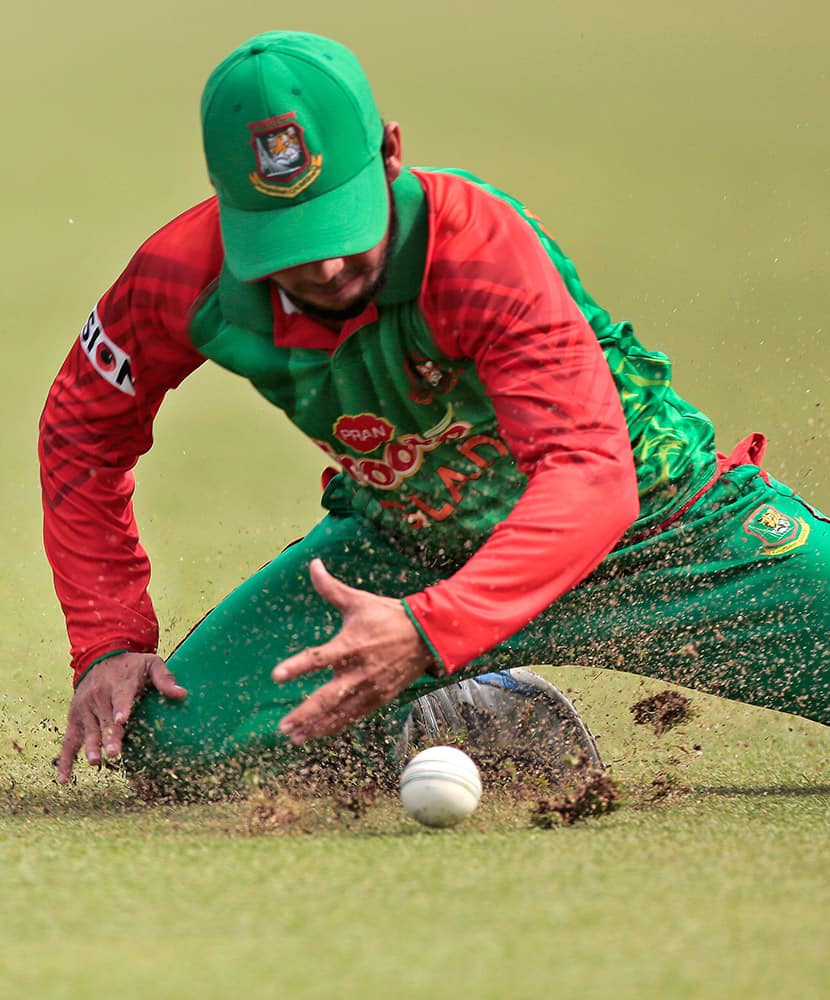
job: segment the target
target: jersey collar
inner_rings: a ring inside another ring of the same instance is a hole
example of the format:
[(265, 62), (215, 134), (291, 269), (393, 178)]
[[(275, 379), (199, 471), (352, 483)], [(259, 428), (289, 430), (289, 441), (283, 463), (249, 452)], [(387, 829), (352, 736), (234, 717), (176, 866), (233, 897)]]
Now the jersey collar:
[(376, 297), (378, 306), (391, 305), (417, 299), (421, 289), (426, 262), (428, 239), (428, 214), (425, 194), (419, 180), (409, 168), (405, 168), (391, 186), (398, 214), (398, 233), (388, 264), (386, 283)]

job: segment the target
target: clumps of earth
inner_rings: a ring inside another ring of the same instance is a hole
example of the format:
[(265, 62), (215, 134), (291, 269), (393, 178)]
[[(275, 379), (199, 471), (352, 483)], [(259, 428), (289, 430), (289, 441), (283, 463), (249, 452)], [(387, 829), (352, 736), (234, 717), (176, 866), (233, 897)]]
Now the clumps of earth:
[[(424, 732), (405, 746), (397, 745), (398, 761), (389, 737), (367, 725), (308, 751), (302, 761), (278, 776), (248, 772), (241, 761), (239, 774), (213, 775), (216, 790), (200, 788), (202, 797), (221, 798), (229, 786), (237, 786), (232, 797), (245, 802), (237, 815), (246, 829), (253, 835), (286, 832), (317, 832), (322, 828), (336, 829), (363, 818), (375, 804), (397, 799), (400, 767), (409, 759), (434, 741)], [(622, 803), (619, 789), (579, 731), (566, 720), (553, 732), (527, 709), (517, 717), (510, 742), (487, 738), (487, 734), (499, 732), (499, 726), (479, 723), (468, 731), (462, 724), (456, 732), (444, 730), (439, 742), (456, 746), (468, 753), (478, 765), (487, 798), (530, 809), (530, 824), (545, 830), (608, 814)], [(691, 716), (689, 699), (679, 691), (667, 690), (643, 699), (630, 707), (635, 722), (662, 734)], [(648, 787), (634, 790), (631, 804), (649, 808), (689, 790), (669, 775), (659, 774)]]
[(554, 794), (538, 798), (531, 815), (531, 825), (546, 830), (558, 825), (571, 825), (577, 821), (606, 814), (616, 808), (620, 801), (620, 794), (616, 785), (609, 775), (601, 768), (591, 768), (581, 772), (580, 777)]
[(649, 725), (657, 736), (661, 735), (676, 726), (689, 720), (693, 714), (689, 698), (685, 695), (678, 691), (667, 689), (656, 694), (645, 698), (631, 705), (629, 709), (633, 716), (635, 723), (639, 725)]
[[(539, 722), (530, 716), (518, 718), (511, 742), (488, 738), (487, 733), (499, 733), (499, 726), (476, 725), (474, 737), (464, 729), (442, 732), (441, 745), (455, 745), (476, 760), (486, 795), (510, 804), (533, 804), (531, 824), (541, 827), (566, 825), (611, 811), (621, 798), (615, 784), (602, 767), (594, 749), (592, 755), (585, 750), (584, 735), (564, 721), (555, 734), (534, 731)], [(329, 742), (327, 747), (279, 778), (259, 784), (250, 800), (249, 831), (256, 834), (291, 830), (298, 832), (320, 828), (321, 822), (334, 824), (361, 818), (377, 801), (397, 797), (400, 764), (395, 764), (392, 754), (384, 753), (379, 735), (359, 741), (349, 733)], [(408, 745), (403, 761), (436, 742), (424, 737)]]
[(685, 785), (674, 775), (666, 773), (659, 773), (654, 777), (649, 785), (640, 791), (638, 797), (641, 804), (648, 806), (673, 798), (680, 795), (685, 795), (691, 793), (691, 788)]
[[(622, 800), (621, 794), (612, 778), (602, 768), (588, 768), (582, 772), (569, 784), (551, 795), (538, 797), (530, 817), (531, 826), (548, 829), (558, 826), (568, 826), (580, 820), (605, 815), (618, 807)], [(661, 772), (654, 776), (647, 786), (635, 789), (629, 801), (631, 805), (640, 808), (649, 808), (677, 797), (690, 794), (692, 790), (673, 774)]]
[(302, 824), (303, 813), (302, 804), (290, 795), (275, 788), (266, 786), (255, 793), (250, 799), (247, 820), (248, 831), (255, 835), (280, 832), (290, 828), (303, 829)]
[(502, 694), (500, 700), (488, 702), (486, 686), (475, 692), (473, 700), (467, 700), (463, 691), (452, 695), (453, 689), (443, 689), (432, 696), (430, 718), (416, 704), (404, 733), (401, 757), (405, 760), (436, 742), (457, 747), (469, 755), (478, 765), (485, 793), (506, 793), (512, 799), (530, 799), (568, 784), (579, 771), (602, 765), (596, 744), (564, 696), (559, 702), (547, 694), (509, 699), (509, 691)]
[[(397, 794), (399, 773), (389, 755), (382, 751), (382, 737), (361, 742), (350, 732), (326, 742), (325, 748), (307, 753), (305, 761), (276, 778), (254, 779), (254, 792), (250, 799), (249, 830), (253, 833), (275, 832), (287, 828), (303, 831), (310, 820), (315, 829), (329, 821), (336, 825), (344, 819), (359, 819), (382, 797)], [(320, 815), (326, 809), (330, 815)]]

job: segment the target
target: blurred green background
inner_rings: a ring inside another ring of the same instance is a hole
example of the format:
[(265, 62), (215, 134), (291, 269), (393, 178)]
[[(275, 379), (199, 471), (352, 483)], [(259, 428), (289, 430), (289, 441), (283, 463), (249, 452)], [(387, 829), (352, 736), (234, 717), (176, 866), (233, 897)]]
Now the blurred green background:
[[(632, 318), (642, 340), (674, 357), (676, 386), (716, 420), (722, 451), (755, 428), (771, 435), (767, 467), (821, 506), (830, 506), (827, 315), (830, 262), (830, 90), (826, 49), (830, 19), (825, 3), (703, 0), (692, 5), (586, 0), (578, 5), (525, 0), (498, 7), (443, 0), (416, 5), (320, 2), (288, 13), (256, 0), (131, 4), (93, 0), (70, 5), (33, 0), (7, 17), (0, 45), (0, 88), (4, 112), (2, 283), (6, 373), (2, 467), (3, 548), (7, 569), (0, 584), (4, 673), (0, 706), (5, 725), (62, 716), (68, 692), (66, 637), (41, 547), (35, 426), (49, 384), (91, 307), (148, 234), (209, 192), (200, 149), (197, 102), (206, 76), (227, 51), (260, 29), (298, 28), (330, 34), (354, 48), (370, 75), (384, 117), (401, 120), (408, 163), (464, 166), (508, 190), (533, 207), (575, 261), (589, 290), (618, 318)], [(240, 380), (206, 365), (164, 404), (157, 424), (155, 449), (138, 466), (137, 511), (154, 567), (152, 591), (162, 624), (164, 649), (218, 598), (318, 517), (318, 474), (323, 458)]]
[[(298, 28), (329, 34), (353, 47), (368, 69), (383, 115), (401, 120), (408, 162), (470, 168), (530, 204), (575, 261), (588, 288), (618, 318), (631, 318), (644, 342), (673, 356), (677, 388), (715, 418), (723, 451), (755, 428), (771, 435), (768, 468), (825, 508), (830, 507), (827, 317), (830, 264), (830, 12), (819, 0), (675, 3), (527, 0), (488, 6), (445, 0), (414, 4), (322, 1), (286, 12), (260, 0), (28, 2), (4, 10), (0, 63), (4, 140), (0, 168), (5, 371), (0, 493), (2, 527), (0, 734), (0, 884), (9, 922), (0, 956), (4, 997), (76, 997), (106, 987), (123, 997), (332, 996), (386, 996), (478, 996), (814, 998), (826, 995), (827, 861), (827, 729), (789, 717), (696, 695), (693, 722), (665, 737), (634, 731), (627, 706), (653, 686), (630, 676), (565, 668), (549, 673), (576, 701), (627, 790), (665, 770), (697, 791), (650, 812), (631, 804), (606, 821), (566, 831), (530, 832), (486, 802), (467, 828), (443, 837), (415, 830), (391, 803), (373, 828), (271, 838), (249, 838), (244, 809), (138, 810), (118, 778), (81, 767), (77, 789), (56, 790), (50, 765), (69, 700), (68, 647), (41, 541), (35, 426), (49, 384), (93, 305), (146, 236), (209, 192), (200, 150), (198, 100), (206, 75), (230, 49), (261, 29)], [(152, 591), (162, 625), (164, 652), (217, 599), (318, 518), (320, 456), (241, 380), (205, 365), (163, 404), (153, 451), (138, 464), (137, 512), (154, 567)]]

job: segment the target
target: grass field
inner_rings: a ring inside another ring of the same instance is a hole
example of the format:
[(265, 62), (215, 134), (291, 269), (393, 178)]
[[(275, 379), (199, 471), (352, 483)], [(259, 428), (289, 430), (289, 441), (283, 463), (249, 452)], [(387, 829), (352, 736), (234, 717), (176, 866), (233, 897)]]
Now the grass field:
[[(103, 986), (125, 996), (201, 997), (549, 997), (824, 997), (826, 987), (829, 795), (827, 730), (815, 725), (693, 694), (692, 721), (659, 737), (633, 727), (626, 706), (658, 685), (627, 675), (581, 678), (580, 708), (596, 729), (603, 752), (626, 797), (616, 813), (567, 828), (539, 831), (529, 826), (530, 805), (488, 799), (463, 829), (429, 833), (404, 818), (393, 800), (383, 800), (358, 820), (326, 803), (308, 806), (297, 823), (264, 833), (254, 824), (252, 804), (149, 808), (136, 802), (117, 777), (82, 773), (77, 789), (57, 790), (46, 783), (48, 736), (31, 733), (12, 765), (17, 784), (0, 799), (8, 815), (0, 822), (7, 921), (1, 962), (6, 996), (77, 997)], [(649, 805), (645, 791), (658, 773), (690, 790)], [(583, 672), (569, 668), (545, 672), (571, 691)]]
[[(0, 45), (6, 152), (0, 163), (4, 204), (2, 301), (7, 369), (0, 448), (5, 572), (0, 580), (3, 680), (0, 684), (0, 994), (13, 998), (74, 998), (103, 992), (123, 997), (414, 997), (819, 998), (827, 995), (830, 912), (830, 739), (827, 728), (696, 694), (692, 720), (660, 737), (633, 724), (628, 706), (660, 686), (628, 675), (549, 667), (545, 673), (573, 693), (625, 795), (616, 813), (565, 829), (531, 830), (527, 807), (487, 799), (466, 827), (440, 834), (419, 830), (386, 800), (356, 820), (323, 803), (281, 833), (251, 830), (251, 805), (141, 806), (118, 776), (81, 769), (77, 786), (58, 790), (50, 775), (69, 696), (66, 639), (40, 544), (35, 437), (37, 417), (49, 383), (92, 305), (146, 235), (209, 192), (199, 148), (197, 104), (204, 78), (229, 48), (264, 27), (306, 28), (351, 43), (369, 69), (384, 116), (402, 121), (408, 162), (465, 166), (523, 198), (551, 227), (596, 298), (674, 358), (677, 387), (715, 419), (723, 449), (754, 428), (770, 434), (769, 468), (825, 508), (830, 507), (827, 319), (830, 132), (826, 47), (830, 15), (820, 2), (666, 5), (588, 0), (579, 6), (519, 0), (506, 10), (427, 0), (419, 6), (321, 3), (285, 16), (260, 1), (130, 5), (96, 0), (69, 6), (33, 0), (10, 15)], [(241, 382), (205, 367), (164, 404), (155, 448), (138, 466), (137, 510), (154, 566), (153, 592), (167, 651), (193, 620), (318, 516), (319, 455)], [(656, 775), (670, 775), (681, 792), (650, 804), (647, 789)]]

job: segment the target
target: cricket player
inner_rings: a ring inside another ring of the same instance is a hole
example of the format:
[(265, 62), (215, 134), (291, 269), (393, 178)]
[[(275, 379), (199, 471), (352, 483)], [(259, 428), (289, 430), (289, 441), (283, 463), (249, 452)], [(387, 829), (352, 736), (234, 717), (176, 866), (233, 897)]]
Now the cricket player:
[[(57, 778), (68, 782), (79, 749), (93, 765), (122, 753), (129, 769), (172, 775), (207, 772), (225, 760), (288, 762), (301, 746), (379, 717), (400, 728), (414, 698), (464, 677), (529, 663), (581, 663), (630, 671), (828, 723), (830, 713), (830, 522), (762, 468), (764, 437), (753, 433), (727, 456), (718, 452), (710, 419), (673, 391), (669, 359), (641, 345), (628, 322), (614, 322), (584, 289), (574, 267), (539, 220), (516, 199), (460, 170), (405, 167), (399, 124), (383, 121), (355, 55), (332, 40), (298, 32), (268, 32), (245, 42), (214, 69), (201, 104), (205, 156), (215, 196), (187, 210), (148, 239), (95, 306), (52, 387), (42, 418), (40, 446), (45, 519), (45, 545), (69, 631), (76, 682)], [(153, 419), (166, 393), (207, 360), (239, 374), (313, 440), (333, 468), (323, 494), (324, 520), (218, 604), (165, 663), (157, 654), (158, 627), (148, 593), (149, 564), (132, 515), (133, 465), (151, 445)]]

